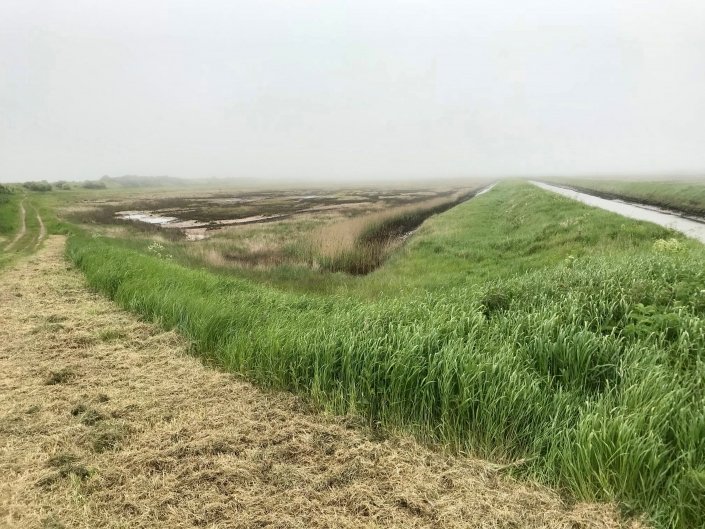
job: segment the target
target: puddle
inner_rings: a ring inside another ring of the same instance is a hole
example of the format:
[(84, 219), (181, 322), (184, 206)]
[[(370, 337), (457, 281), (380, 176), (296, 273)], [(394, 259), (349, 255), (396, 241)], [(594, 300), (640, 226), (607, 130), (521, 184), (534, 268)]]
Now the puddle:
[(273, 215), (266, 216), (262, 215), (255, 215), (253, 216), (235, 219), (231, 219), (219, 220), (213, 221), (213, 224), (224, 226), (243, 224), (258, 222), (280, 218), (287, 216), (283, 214), (277, 214)]
[(651, 207), (625, 202), (621, 200), (610, 200), (583, 193), (557, 186), (531, 181), (535, 185), (541, 188), (581, 202), (591, 206), (600, 208), (609, 211), (637, 220), (650, 222), (682, 233), (701, 242), (705, 243), (705, 223)]
[(158, 225), (162, 228), (169, 229), (178, 229), (183, 231), (187, 240), (192, 241), (204, 240), (208, 238), (208, 231), (215, 228), (261, 222), (282, 218), (288, 216), (282, 214), (268, 215), (256, 215), (242, 218), (217, 220), (208, 222), (193, 220), (182, 220), (176, 217), (172, 217), (144, 211), (121, 211), (114, 213), (116, 217), (123, 220), (128, 220), (147, 223), (148, 224)]
[[(185, 210), (181, 209), (158, 209), (154, 211), (119, 211), (115, 213), (115, 218), (156, 225), (164, 229), (176, 229), (181, 230), (188, 241), (196, 241), (207, 239), (213, 231), (224, 227), (264, 222), (280, 219), (303, 213), (333, 210), (339, 211), (362, 208), (371, 206), (372, 202), (367, 200), (348, 202), (340, 202), (333, 204), (320, 204), (305, 208), (296, 208), (287, 213), (267, 215), (252, 215), (247, 217), (207, 221), (179, 218), (168, 214), (179, 212), (183, 214)], [(254, 201), (252, 198), (245, 199), (237, 197), (210, 199), (197, 199), (213, 202), (233, 204)], [(302, 202), (324, 198), (333, 198), (342, 199), (333, 195), (319, 195), (311, 194), (289, 197)], [(432, 192), (403, 193), (402, 195), (411, 197), (415, 196), (436, 195)], [(479, 192), (475, 196), (485, 193), (494, 187), (494, 183)], [(390, 195), (391, 197), (397, 198), (401, 195)], [(359, 198), (358, 194), (353, 197)]]
[(481, 190), (474, 195), (475, 197), (479, 196), (488, 192), (493, 188), (495, 187), (496, 183), (494, 183)]
[(134, 220), (151, 224), (164, 224), (178, 220), (176, 217), (170, 217), (158, 215), (142, 211), (121, 211), (114, 214), (119, 218), (125, 220)]

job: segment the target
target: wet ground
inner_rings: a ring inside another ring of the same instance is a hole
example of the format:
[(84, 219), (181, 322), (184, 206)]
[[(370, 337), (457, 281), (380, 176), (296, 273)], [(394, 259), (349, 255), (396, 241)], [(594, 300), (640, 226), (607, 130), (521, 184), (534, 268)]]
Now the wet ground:
[(649, 222), (680, 232), (705, 244), (705, 219), (701, 221), (675, 213), (648, 206), (630, 203), (619, 200), (610, 200), (558, 186), (532, 181), (533, 184), (541, 188), (581, 202), (591, 206), (596, 207), (619, 214), (632, 219)]
[(472, 190), (472, 188), (452, 187), (438, 190), (345, 189), (334, 192), (294, 191), (290, 190), (246, 192), (238, 192), (236, 197), (229, 193), (204, 191), (200, 196), (185, 196), (181, 194), (148, 196), (141, 194), (89, 200), (68, 212), (70, 219), (80, 224), (105, 225), (129, 222), (132, 226), (149, 231), (160, 229), (182, 232), (187, 239), (198, 240), (207, 238), (208, 234), (223, 227), (281, 220), (291, 216), (307, 216), (318, 213), (343, 217), (357, 216), (401, 206), (422, 205), (431, 200), (452, 200), (461, 194)]

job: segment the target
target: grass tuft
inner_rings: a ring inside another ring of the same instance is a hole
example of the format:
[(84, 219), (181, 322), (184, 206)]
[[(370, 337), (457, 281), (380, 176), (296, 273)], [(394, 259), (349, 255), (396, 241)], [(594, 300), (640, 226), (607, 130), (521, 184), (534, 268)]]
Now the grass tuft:
[(127, 427), (121, 423), (109, 422), (102, 422), (96, 426), (91, 436), (91, 448), (97, 453), (102, 453), (119, 449), (121, 441), (127, 436), (129, 432)]
[(68, 382), (75, 377), (75, 373), (70, 368), (66, 367), (56, 371), (51, 371), (45, 380), (45, 385), (52, 385), (63, 384)]

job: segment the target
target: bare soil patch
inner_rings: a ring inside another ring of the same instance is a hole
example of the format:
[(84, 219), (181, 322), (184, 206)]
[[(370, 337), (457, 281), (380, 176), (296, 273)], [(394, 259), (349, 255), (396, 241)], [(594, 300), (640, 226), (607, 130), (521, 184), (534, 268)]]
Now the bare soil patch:
[(569, 504), (548, 489), (511, 480), (494, 464), (435, 452), (404, 437), (394, 436), (381, 440), (353, 418), (331, 417), (311, 409), (293, 395), (262, 391), (234, 376), (212, 370), (187, 354), (188, 344), (179, 336), (138, 320), (87, 289), (82, 276), (63, 260), (64, 239), (51, 236), (34, 257), (24, 260), (0, 278), (0, 526), (57, 528), (182, 527), (236, 528), (489, 527), (613, 528), (622, 526), (615, 509), (607, 505)]
[(36, 242), (35, 247), (39, 245), (44, 238), (46, 237), (47, 233), (45, 225), (39, 213), (39, 211), (36, 211), (36, 215), (37, 221), (39, 225), (39, 231)]

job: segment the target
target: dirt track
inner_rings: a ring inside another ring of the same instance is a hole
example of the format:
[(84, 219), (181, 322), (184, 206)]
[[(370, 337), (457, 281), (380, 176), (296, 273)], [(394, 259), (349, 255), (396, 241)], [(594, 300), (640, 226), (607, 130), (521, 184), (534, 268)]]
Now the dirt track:
[(329, 417), (310, 410), (293, 395), (264, 392), (235, 377), (207, 368), (186, 353), (186, 343), (178, 336), (139, 321), (87, 289), (81, 276), (62, 259), (63, 238), (50, 237), (36, 256), (24, 260), (0, 277), (0, 527), (90, 528), (146, 527), (275, 528), (342, 527), (524, 527), (599, 528), (619, 527), (614, 509), (607, 506), (568, 505), (547, 489), (517, 483), (486, 462), (446, 456), (426, 449), (406, 438), (376, 439), (353, 419)]
[(36, 212), (36, 218), (39, 226), (39, 230), (35, 246), (36, 248), (46, 236), (46, 228), (42, 218), (41, 217), (38, 210)]

